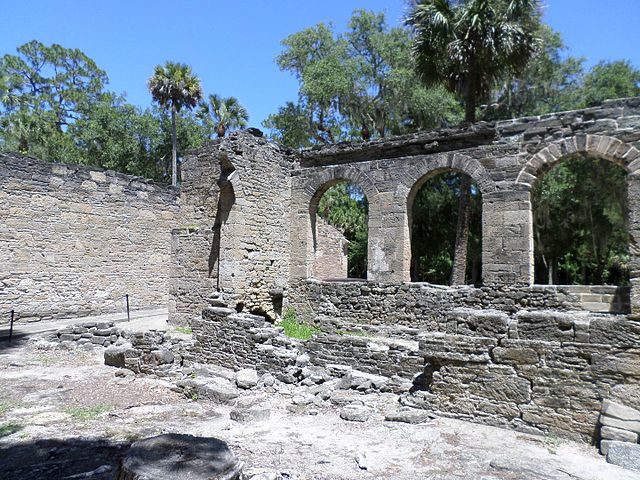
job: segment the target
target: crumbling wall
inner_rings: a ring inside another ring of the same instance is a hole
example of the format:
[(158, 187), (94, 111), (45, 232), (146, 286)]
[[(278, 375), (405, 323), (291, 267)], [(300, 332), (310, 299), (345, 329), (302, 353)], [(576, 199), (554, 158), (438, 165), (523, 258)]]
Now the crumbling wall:
[(290, 190), (291, 170), (295, 163), (294, 157), (285, 150), (261, 137), (245, 131), (212, 142), (187, 156), (182, 169), (181, 204), (191, 209), (190, 216), (184, 218), (191, 232), (187, 234), (184, 228), (174, 232), (173, 242), (178, 268), (172, 282), (172, 322), (183, 323), (199, 317), (208, 297), (218, 290), (228, 298), (234, 298), (238, 310), (261, 313), (274, 317), (281, 313), (282, 297), (288, 283), (289, 261)]
[(7, 311), (14, 309), (17, 321), (35, 321), (62, 317), (125, 311), (125, 297), (128, 293), (132, 309), (167, 306), (170, 253), (170, 234), (179, 212), (176, 190), (141, 178), (81, 166), (46, 163), (31, 158), (2, 154), (0, 158), (0, 313), (0, 323), (9, 320)]
[(316, 223), (316, 230), (314, 250), (314, 257), (313, 274), (314, 278), (323, 279), (343, 279), (348, 277), (348, 242), (342, 233), (323, 219), (319, 218)]

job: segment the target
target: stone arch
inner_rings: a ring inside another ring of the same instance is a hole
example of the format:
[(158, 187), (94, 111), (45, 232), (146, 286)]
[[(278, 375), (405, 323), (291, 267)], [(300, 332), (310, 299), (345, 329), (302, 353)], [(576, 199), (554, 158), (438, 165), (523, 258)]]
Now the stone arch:
[(404, 224), (405, 232), (404, 236), (405, 240), (403, 248), (404, 277), (406, 281), (411, 281), (411, 273), (412, 241), (411, 236), (413, 203), (418, 192), (428, 180), (442, 173), (451, 172), (465, 173), (470, 176), (479, 189), (482, 195), (489, 194), (496, 191), (495, 183), (487, 171), (479, 161), (467, 155), (459, 153), (445, 155), (422, 157), (418, 163), (407, 170), (402, 182), (407, 191), (405, 200), (406, 212), (406, 218)]
[(356, 168), (345, 166), (326, 168), (315, 173), (312, 176), (306, 183), (302, 191), (303, 197), (303, 203), (310, 205), (310, 209), (314, 204), (317, 208), (317, 203), (328, 188), (340, 182), (345, 181), (355, 184), (362, 188), (369, 201), (378, 194), (378, 190), (373, 181), (366, 173)]
[(467, 155), (459, 153), (452, 153), (454, 154), (424, 157), (415, 165), (407, 169), (402, 180), (402, 182), (408, 191), (407, 196), (407, 205), (412, 204), (412, 198), (415, 194), (429, 178), (448, 171), (455, 171), (460, 173), (464, 173), (470, 176), (483, 194), (495, 192), (496, 188), (495, 183), (483, 165), (477, 160)]
[(640, 151), (633, 146), (610, 136), (587, 134), (580, 134), (554, 142), (533, 155), (520, 171), (515, 183), (529, 190), (536, 180), (544, 173), (560, 162), (581, 154), (588, 154), (614, 162), (626, 170), (629, 175), (639, 175), (640, 169)]
[(362, 189), (369, 203), (369, 220), (371, 219), (372, 209), (376, 210), (374, 203), (378, 190), (371, 178), (365, 173), (353, 167), (336, 167), (323, 170), (316, 173), (309, 180), (306, 184), (303, 190), (303, 202), (308, 206), (309, 232), (307, 247), (307, 270), (308, 274), (312, 274), (312, 267), (313, 263), (311, 260), (315, 256), (318, 245), (317, 231), (318, 225), (318, 220), (317, 211), (319, 203), (322, 197), (330, 187), (342, 182), (347, 182), (356, 185)]
[[(640, 231), (638, 227), (640, 219), (640, 152), (637, 148), (614, 137), (603, 135), (581, 133), (552, 143), (533, 155), (521, 169), (516, 180), (516, 187), (528, 192), (539, 178), (561, 162), (586, 154), (609, 161), (623, 168), (627, 173), (627, 186), (629, 202), (628, 207), (628, 220), (630, 240), (632, 299), (632, 308), (634, 312), (640, 311), (640, 255), (640, 251), (637, 247), (640, 242)], [(533, 281), (533, 227), (532, 222), (529, 229), (530, 237), (531, 276)]]

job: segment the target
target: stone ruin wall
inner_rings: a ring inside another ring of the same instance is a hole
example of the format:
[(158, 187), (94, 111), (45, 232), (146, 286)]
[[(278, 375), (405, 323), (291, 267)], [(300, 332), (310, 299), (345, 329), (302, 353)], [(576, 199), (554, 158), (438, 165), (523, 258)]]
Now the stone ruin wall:
[(237, 309), (264, 314), (273, 319), (281, 313), (283, 296), (287, 286), (289, 266), (290, 171), (296, 160), (290, 152), (260, 137), (247, 132), (240, 132), (213, 142), (189, 155), (183, 164), (181, 191), (183, 205), (193, 212), (188, 226), (174, 230), (172, 236), (172, 249), (177, 260), (172, 276), (171, 287), (170, 320), (175, 323), (188, 324), (194, 317), (199, 317), (209, 298), (217, 291), (232, 299)]
[(316, 224), (316, 234), (314, 252), (313, 277), (320, 279), (346, 279), (348, 275), (348, 241), (340, 231), (328, 223), (324, 219), (319, 218)]
[[(632, 287), (533, 286), (533, 250), (530, 192), (532, 182), (559, 161), (588, 153), (617, 163), (628, 171), (629, 229), (634, 243), (640, 238), (640, 150), (640, 99), (609, 101), (595, 108), (455, 129), (447, 129), (359, 144), (343, 144), (305, 151), (292, 173), (290, 267), (286, 299), (302, 318), (317, 325), (322, 332), (304, 343), (287, 339), (262, 318), (211, 307), (192, 323), (197, 337), (196, 356), (237, 367), (254, 366), (286, 377), (305, 378), (309, 369), (322, 368), (323, 374), (340, 376), (349, 367), (387, 380), (375, 379), (392, 391), (402, 392), (409, 381), (411, 393), (402, 399), (405, 403), (453, 416), (540, 433), (548, 432), (588, 440), (596, 437), (598, 415), (603, 399), (613, 399), (640, 408), (640, 331), (635, 314), (638, 310), (638, 256), (632, 247)], [(410, 252), (408, 233), (411, 199), (426, 177), (448, 170), (470, 173), (483, 193), (483, 287), (444, 287), (407, 283)], [(314, 279), (313, 211), (326, 187), (345, 180), (361, 186), (369, 201), (369, 261), (367, 282), (323, 282)]]
[(47, 163), (21, 156), (0, 154), (0, 323), (9, 321), (9, 311), (14, 308), (17, 322), (27, 322), (64, 317), (125, 311), (124, 295), (129, 294), (131, 309), (167, 306), (168, 299), (168, 267), (171, 263), (170, 232), (179, 212), (176, 190), (136, 177), (81, 166)]

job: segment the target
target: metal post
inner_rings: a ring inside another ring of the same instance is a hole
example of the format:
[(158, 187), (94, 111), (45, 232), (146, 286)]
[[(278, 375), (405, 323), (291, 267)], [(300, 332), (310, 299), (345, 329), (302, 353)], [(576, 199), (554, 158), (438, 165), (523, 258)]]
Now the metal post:
[(12, 338), (13, 327), (14, 319), (14, 310), (11, 310), (10, 326), (9, 335), (9, 341), (11, 344)]
[(125, 295), (126, 299), (126, 303), (127, 317), (128, 321), (130, 321), (130, 314), (129, 299), (129, 295), (127, 294)]

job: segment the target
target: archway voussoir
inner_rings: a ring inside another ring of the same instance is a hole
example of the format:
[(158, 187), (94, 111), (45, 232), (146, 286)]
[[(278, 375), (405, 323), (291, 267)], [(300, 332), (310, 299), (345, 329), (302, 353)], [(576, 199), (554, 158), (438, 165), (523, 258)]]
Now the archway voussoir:
[(622, 144), (623, 143), (619, 140), (614, 138), (610, 138), (610, 141), (605, 153), (607, 155), (614, 158), (621, 158), (620, 156), (616, 155), (616, 153), (618, 149)]
[(640, 168), (640, 158), (638, 158), (633, 161), (627, 165), (627, 171), (631, 174), (635, 174), (634, 172), (638, 171)]
[(577, 152), (577, 143), (575, 137), (571, 137), (563, 140), (559, 143), (560, 149), (563, 156), (571, 155)]
[(576, 144), (576, 151), (582, 151), (586, 150), (587, 144), (587, 139), (588, 135), (584, 133), (578, 133), (580, 134), (576, 134), (575, 138)]
[(598, 149), (601, 140), (601, 136), (597, 135), (589, 134), (587, 134), (586, 142), (584, 150), (585, 150), (590, 153), (601, 153)]
[(531, 187), (537, 179), (536, 176), (528, 172), (523, 170), (519, 175), (516, 181), (516, 183), (525, 184)]
[(638, 158), (640, 157), (640, 151), (638, 151), (635, 147), (631, 147), (628, 152), (624, 155), (623, 159), (625, 163), (630, 163), (634, 161)]
[(549, 153), (554, 159), (554, 161), (562, 157), (564, 155), (563, 154), (560, 147), (557, 143), (553, 143), (546, 148)]
[(621, 142), (619, 146), (617, 148), (613, 155), (614, 156), (621, 159), (625, 162), (626, 162), (625, 157), (627, 154), (633, 147), (625, 143)]

